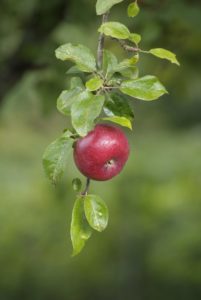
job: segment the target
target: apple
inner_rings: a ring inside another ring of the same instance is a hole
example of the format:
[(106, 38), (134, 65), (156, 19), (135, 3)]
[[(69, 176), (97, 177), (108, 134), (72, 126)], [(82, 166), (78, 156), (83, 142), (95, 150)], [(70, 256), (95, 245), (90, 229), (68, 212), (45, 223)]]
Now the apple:
[(83, 175), (91, 179), (99, 181), (103, 181), (108, 180), (115, 176), (119, 174), (123, 168), (128, 158), (129, 154), (129, 144), (127, 139), (123, 131), (116, 127), (106, 124), (97, 124), (95, 128), (84, 137), (77, 140), (74, 146), (74, 160), (77, 167)]

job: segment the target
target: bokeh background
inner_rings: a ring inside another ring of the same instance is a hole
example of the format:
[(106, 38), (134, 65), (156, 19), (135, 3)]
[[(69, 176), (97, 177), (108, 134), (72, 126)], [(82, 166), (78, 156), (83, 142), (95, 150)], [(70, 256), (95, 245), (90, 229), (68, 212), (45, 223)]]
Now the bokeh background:
[[(101, 20), (95, 16), (95, 1), (87, 0), (1, 0), (0, 7), (0, 185), (0, 300), (26, 299), (33, 300), (59, 299), (64, 300), (106, 299), (127, 300), (196, 300), (201, 299), (201, 100), (201, 78), (200, 74), (201, 62), (201, 0), (138, 0), (142, 10), (140, 15), (133, 20), (126, 17), (126, 1), (113, 8), (110, 19), (124, 22), (134, 31), (142, 34), (142, 48), (147, 49), (154, 47), (163, 47), (176, 52), (181, 63), (181, 68), (155, 58), (142, 55), (140, 65), (141, 74), (150, 74), (157, 75), (169, 90), (169, 94), (154, 102), (132, 101), (135, 112), (134, 130), (132, 134), (128, 133), (132, 151), (130, 159), (123, 173), (110, 182), (92, 184), (91, 191), (98, 194), (107, 202), (110, 212), (109, 228), (103, 233), (93, 235), (81, 255), (72, 259), (69, 232), (71, 213), (75, 196), (71, 186), (71, 179), (79, 175), (71, 158), (67, 167), (66, 174), (62, 181), (56, 188), (52, 187), (44, 175), (41, 163), (41, 157), (46, 146), (62, 133), (62, 129), (70, 125), (67, 120), (58, 113), (55, 107), (57, 96), (68, 85), (68, 78), (65, 72), (70, 65), (55, 60), (54, 51), (61, 43), (72, 42), (87, 45), (96, 51), (98, 34), (96, 30)], [(122, 49), (112, 42), (107, 42), (107, 47), (122, 56)]]

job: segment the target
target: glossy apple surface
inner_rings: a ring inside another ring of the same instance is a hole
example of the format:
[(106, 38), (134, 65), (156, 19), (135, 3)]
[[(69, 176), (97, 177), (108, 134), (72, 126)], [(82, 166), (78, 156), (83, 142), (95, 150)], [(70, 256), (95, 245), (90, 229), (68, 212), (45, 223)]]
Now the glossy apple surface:
[(77, 167), (83, 175), (91, 179), (99, 181), (103, 181), (108, 180), (120, 173), (124, 166), (128, 158), (129, 154), (129, 144), (124, 132), (117, 127), (105, 124), (97, 124), (93, 131), (89, 132), (87, 136), (78, 140), (75, 144), (74, 151), (74, 160)]

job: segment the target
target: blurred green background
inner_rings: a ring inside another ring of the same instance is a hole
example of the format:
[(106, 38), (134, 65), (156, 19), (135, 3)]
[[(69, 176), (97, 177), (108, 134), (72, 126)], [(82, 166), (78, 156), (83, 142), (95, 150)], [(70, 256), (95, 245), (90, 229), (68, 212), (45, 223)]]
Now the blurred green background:
[[(201, 78), (200, 74), (201, 62), (201, 0), (149, 0), (139, 1), (142, 11), (135, 20), (126, 18), (126, 5), (130, 1), (125, 1), (112, 10), (110, 19), (125, 22), (133, 31), (143, 34), (142, 48), (147, 49), (154, 47), (163, 47), (176, 52), (181, 63), (180, 68), (155, 58), (142, 55), (140, 64), (141, 74), (156, 74), (166, 86), (170, 94), (154, 102), (132, 101), (135, 112), (134, 131), (129, 136), (132, 152), (128, 163), (123, 172), (111, 181), (103, 183), (93, 182), (91, 191), (100, 195), (108, 204), (110, 215), (109, 227), (102, 235), (94, 234), (87, 244), (81, 255), (72, 259), (69, 232), (71, 213), (75, 196), (71, 186), (71, 178), (79, 175), (71, 157), (64, 179), (55, 189), (44, 176), (41, 159), (45, 147), (59, 135), (64, 127), (69, 126), (68, 121), (57, 112), (55, 106), (57, 97), (62, 89), (68, 84), (68, 77), (64, 74), (70, 65), (55, 60), (54, 49), (64, 42), (80, 42), (92, 48), (95, 54), (98, 35), (96, 31), (101, 19), (95, 16), (95, 1), (85, 0), (1, 0), (0, 18), (1, 22), (0, 35), (0, 200), (0, 300), (18, 299), (41, 300), (61, 299), (78, 300), (92, 299), (141, 300), (179, 300), (201, 300), (201, 100)], [(124, 54), (114, 42), (107, 42), (107, 47), (115, 51), (120, 57)]]

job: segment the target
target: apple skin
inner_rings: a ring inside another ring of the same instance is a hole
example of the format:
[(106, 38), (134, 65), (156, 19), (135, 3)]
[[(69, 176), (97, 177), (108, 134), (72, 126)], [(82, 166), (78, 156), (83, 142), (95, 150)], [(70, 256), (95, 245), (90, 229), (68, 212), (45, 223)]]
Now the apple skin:
[(103, 181), (108, 180), (117, 175), (121, 172), (128, 158), (130, 150), (128, 141), (123, 131), (116, 127), (106, 124), (97, 124), (95, 128), (84, 137), (77, 140), (74, 146), (74, 160), (77, 167), (83, 175), (91, 179), (99, 181)]

